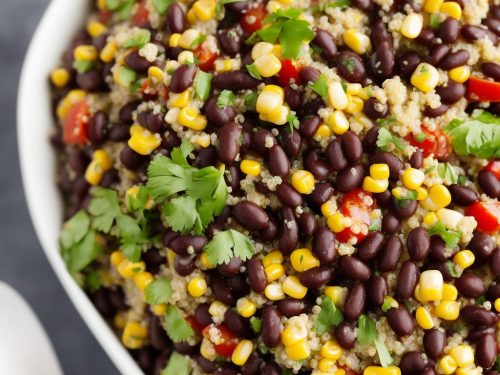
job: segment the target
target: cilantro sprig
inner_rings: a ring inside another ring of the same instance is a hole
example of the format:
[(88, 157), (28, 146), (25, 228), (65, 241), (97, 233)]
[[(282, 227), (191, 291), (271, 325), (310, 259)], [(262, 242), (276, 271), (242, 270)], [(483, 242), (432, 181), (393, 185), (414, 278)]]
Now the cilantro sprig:
[(209, 97), (212, 89), (212, 85), (213, 75), (209, 73), (199, 70), (196, 75), (194, 85), (196, 98), (202, 101), (206, 101)]
[(328, 95), (328, 83), (326, 78), (322, 73), (315, 82), (308, 84), (309, 89), (310, 88), (320, 96), (325, 99)]
[(450, 184), (454, 184), (458, 182), (459, 174), (455, 167), (452, 165), (448, 163), (439, 163), (437, 167), (437, 171), (439, 176), (443, 179), (449, 181)]
[(189, 323), (185, 320), (180, 311), (176, 306), (172, 305), (168, 305), (164, 318), (163, 323), (163, 327), (171, 340), (176, 343), (184, 341), (193, 336), (194, 332)]
[(222, 109), (223, 108), (233, 106), (236, 98), (235, 94), (232, 91), (228, 90), (222, 90), (219, 95), (216, 102), (217, 107)]
[(217, 265), (229, 263), (233, 257), (238, 257), (244, 261), (251, 258), (255, 251), (255, 249), (250, 239), (239, 231), (232, 229), (227, 230), (216, 233), (210, 242), (203, 249), (208, 256), (209, 261), (213, 264)]
[(141, 48), (150, 41), (151, 37), (151, 33), (149, 30), (145, 29), (141, 29), (134, 35), (128, 39), (123, 43), (123, 47), (126, 48)]
[(377, 147), (384, 151), (392, 151), (395, 147), (400, 150), (403, 151), (407, 145), (405, 141), (399, 137), (393, 134), (385, 128), (380, 128), (378, 134), (377, 143), (376, 141)]
[(168, 303), (172, 294), (172, 289), (171, 284), (169, 279), (163, 277), (156, 280), (152, 282), (146, 287), (145, 291), (146, 303), (155, 305), (158, 304)]
[(171, 355), (168, 362), (166, 367), (162, 370), (161, 375), (189, 375), (190, 371), (190, 363), (188, 357), (184, 356), (175, 351)]
[(463, 232), (446, 229), (445, 227), (441, 222), (437, 222), (434, 226), (429, 229), (429, 235), (439, 235), (445, 243), (446, 248), (452, 249), (456, 248), (461, 237)]
[(392, 364), (393, 360), (387, 348), (384, 343), (380, 338), (377, 331), (375, 321), (370, 317), (366, 315), (361, 315), (358, 320), (358, 342), (363, 345), (375, 345), (379, 358), (382, 367), (386, 367)]
[(344, 320), (343, 315), (341, 311), (333, 302), (330, 297), (324, 295), (321, 305), (321, 310), (316, 319), (312, 327), (320, 334), (325, 334), (332, 326), (336, 326), (340, 324)]
[(162, 16), (166, 14), (167, 11), (169, 6), (173, 1), (174, 0), (151, 0), (151, 2), (156, 11)]

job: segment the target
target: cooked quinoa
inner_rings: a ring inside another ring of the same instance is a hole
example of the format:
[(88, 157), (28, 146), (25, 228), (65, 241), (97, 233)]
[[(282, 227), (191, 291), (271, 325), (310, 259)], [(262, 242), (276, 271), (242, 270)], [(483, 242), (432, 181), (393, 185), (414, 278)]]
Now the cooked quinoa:
[(176, 375), (212, 373), (254, 375), (306, 374), (367, 375), (499, 374), (500, 246), (500, 0), (296, 0), (246, 1), (98, 0), (52, 76), (55, 124), (52, 140), (58, 156), (57, 180), (64, 199), (66, 220), (61, 235), (61, 252), (67, 267), (146, 374)]

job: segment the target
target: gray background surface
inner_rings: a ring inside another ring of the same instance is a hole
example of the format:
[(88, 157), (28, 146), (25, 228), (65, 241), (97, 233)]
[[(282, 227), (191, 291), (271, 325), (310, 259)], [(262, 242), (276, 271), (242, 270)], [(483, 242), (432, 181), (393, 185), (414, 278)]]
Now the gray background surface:
[(60, 285), (48, 263), (34, 233), (28, 214), (25, 200), (22, 191), (16, 141), (16, 100), (18, 79), (24, 55), (32, 34), (50, 0), (0, 0), (0, 119), (2, 132), (0, 138), (0, 280), (5, 281), (17, 289), (29, 302), (41, 320), (52, 341), (65, 373), (71, 375), (88, 374), (97, 375), (118, 373), (81, 319)]

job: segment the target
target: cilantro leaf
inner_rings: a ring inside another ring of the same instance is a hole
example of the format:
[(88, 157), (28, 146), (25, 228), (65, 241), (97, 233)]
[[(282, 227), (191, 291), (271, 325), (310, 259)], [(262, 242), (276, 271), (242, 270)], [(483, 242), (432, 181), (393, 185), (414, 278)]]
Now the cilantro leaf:
[(256, 79), (261, 80), (262, 78), (255, 65), (256, 64), (247, 64), (246, 67), (247, 70), (250, 75), (251, 76)]
[(62, 256), (67, 266), (70, 273), (74, 274), (81, 271), (86, 267), (101, 254), (102, 250), (97, 241), (97, 233), (92, 229), (88, 231), (80, 242), (74, 244), (70, 247), (62, 247)]
[(376, 120), (376, 124), (381, 127), (383, 127), (392, 124), (396, 122), (396, 118), (392, 116), (389, 116), (389, 117), (378, 119)]
[(222, 9), (224, 5), (234, 3), (247, 1), (245, 0), (220, 0), (217, 2), (216, 11), (218, 14)]
[(250, 239), (245, 235), (238, 231), (231, 229), (222, 231), (215, 234), (210, 242), (205, 246), (203, 250), (208, 256), (210, 262), (215, 265), (228, 264), (233, 257), (238, 257), (244, 261), (251, 258), (255, 251), (255, 249)]
[(121, 66), (117, 72), (118, 80), (122, 86), (129, 88), (130, 88), (137, 79), (137, 74), (134, 70)]
[(207, 39), (207, 35), (205, 34), (201, 34), (193, 40), (190, 46), (193, 50), (194, 49), (197, 47)]
[(149, 304), (161, 304), (168, 303), (170, 299), (172, 293), (172, 289), (171, 284), (169, 279), (163, 277), (156, 280), (151, 283), (146, 287), (145, 292), (146, 302)]
[(219, 95), (216, 102), (217, 107), (222, 109), (223, 108), (233, 106), (236, 97), (234, 93), (232, 91), (228, 90), (223, 90)]
[(88, 231), (90, 226), (90, 219), (86, 212), (82, 210), (77, 212), (74, 216), (63, 225), (63, 229), (60, 238), (61, 246), (64, 248), (69, 248), (80, 242), (84, 238)]
[(188, 233), (192, 229), (199, 217), (196, 207), (196, 199), (188, 196), (180, 196), (165, 203), (162, 207), (162, 213), (166, 220), (175, 231), (179, 231), (183, 233)]
[(121, 212), (116, 192), (110, 189), (98, 188), (93, 194), (93, 198), (89, 205), (89, 213), (94, 216), (92, 223), (93, 228), (101, 232), (109, 233), (115, 220), (121, 213)]
[(85, 288), (90, 291), (94, 292), (99, 289), (100, 289), (102, 283), (100, 271), (95, 270), (86, 275), (85, 280)]
[(390, 131), (385, 128), (380, 128), (378, 134), (377, 142), (377, 146), (384, 151), (391, 151), (395, 147), (400, 150), (403, 151), (406, 146), (406, 142), (399, 137), (395, 135), (393, 135)]
[(151, 33), (150, 31), (145, 29), (141, 29), (134, 35), (128, 39), (123, 43), (123, 47), (126, 48), (141, 48), (151, 40)]
[(254, 316), (253, 315), (250, 319), (250, 324), (252, 328), (252, 329), (255, 333), (259, 333), (261, 332), (262, 320), (261, 318), (258, 318)]
[(388, 296), (384, 297), (383, 303), (381, 307), (381, 309), (383, 312), (387, 312), (389, 310), (394, 307), (393, 304), (393, 299)]
[(377, 336), (377, 332), (375, 322), (372, 318), (366, 315), (361, 315), (358, 320), (358, 342), (363, 345), (371, 345), (374, 341)]
[(368, 228), (369, 231), (378, 231), (381, 227), (382, 222), (380, 218), (375, 218), (371, 223), (369, 227)]
[(433, 13), (432, 15), (431, 13), (429, 20), (429, 24), (432, 29), (438, 29), (442, 22), (441, 14), (439, 13)]
[(185, 356), (178, 353), (178, 352), (174, 351), (171, 355), (168, 362), (167, 366), (162, 370), (161, 375), (189, 375), (190, 371), (190, 363), (189, 358)]
[(257, 93), (251, 92), (253, 93), (248, 94), (244, 97), (244, 101), (245, 107), (249, 110), (255, 111), (257, 98)]
[(344, 320), (343, 315), (341, 311), (333, 302), (330, 297), (324, 295), (321, 305), (321, 310), (316, 319), (312, 327), (320, 334), (325, 334), (332, 326), (336, 326), (340, 324)]
[(150, 164), (148, 168), (148, 179), (147, 186), (156, 202), (160, 202), (172, 195), (186, 190), (190, 181), (192, 172), (188, 169), (176, 163), (171, 159), (162, 155), (157, 155)]
[(326, 78), (322, 73), (314, 83), (309, 83), (308, 86), (310, 88), (323, 98), (326, 98), (328, 95), (328, 83)]
[(459, 175), (457, 170), (456, 170), (454, 166), (448, 163), (439, 163), (437, 167), (438, 175), (443, 179), (449, 181), (450, 184), (454, 184), (458, 182)]
[(456, 278), (460, 277), (460, 274), (456, 268), (455, 264), (451, 261), (449, 260), (445, 262), (445, 265), (448, 271), (452, 277)]
[(439, 235), (445, 243), (446, 248), (452, 249), (456, 248), (460, 239), (463, 234), (459, 231), (455, 231), (446, 229), (444, 225), (440, 222), (437, 222), (434, 226), (429, 229), (429, 235)]
[(328, 2), (324, 4), (321, 4), (313, 8), (313, 13), (323, 12), (328, 8), (332, 8), (349, 6), (351, 4), (351, 0), (336, 0), (334, 1)]
[(205, 101), (209, 98), (212, 86), (213, 75), (205, 72), (199, 69), (195, 79), (194, 85), (196, 97), (200, 100)]
[(168, 305), (164, 318), (163, 327), (168, 335), (172, 341), (176, 343), (181, 342), (186, 340), (194, 335), (194, 331), (186, 320), (182, 316), (180, 311), (177, 307), (172, 305)]
[(90, 71), (94, 68), (95, 64), (95, 62), (91, 61), (75, 61), (73, 64), (74, 67), (77, 72), (81, 74), (86, 73)]
[(374, 340), (374, 343), (379, 357), (380, 363), (382, 367), (386, 367), (390, 366), (393, 362), (393, 359), (383, 341), (377, 336)]
[(151, 0), (152, 4), (157, 12), (161, 15), (163, 16), (167, 12), (169, 5), (174, 1), (172, 0)]
[(413, 136), (415, 140), (419, 143), (423, 142), (427, 137), (426, 133), (422, 133), (424, 132), (420, 133), (419, 133)]
[(289, 127), (287, 130), (291, 133), (292, 133), (299, 128), (300, 124), (298, 118), (295, 113), (289, 113), (287, 116), (287, 120)]
[(119, 19), (121, 20), (125, 20), (129, 19), (132, 13), (132, 9), (135, 4), (135, 0), (106, 0), (106, 7), (111, 11), (117, 14)]
[(410, 201), (414, 201), (417, 199), (418, 195), (419, 194), (415, 191), (411, 190), (412, 191), (406, 191), (405, 194), (398, 198), (396, 200), (397, 205), (402, 208), (406, 207), (409, 202)]

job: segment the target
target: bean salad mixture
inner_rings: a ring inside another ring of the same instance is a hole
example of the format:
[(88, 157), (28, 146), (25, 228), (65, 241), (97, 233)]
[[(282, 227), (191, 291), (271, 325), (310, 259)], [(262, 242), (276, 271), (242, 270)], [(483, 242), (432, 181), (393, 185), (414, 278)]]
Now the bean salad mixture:
[(65, 202), (65, 222), (60, 238), (61, 252), (69, 270), (146, 374), (163, 375), (211, 374), (276, 375), (304, 374), (365, 375), (499, 375), (500, 329), (500, 0), (250, 0), (98, 0), (50, 78), (53, 91), (55, 126), (51, 139), (57, 154), (57, 181)]

